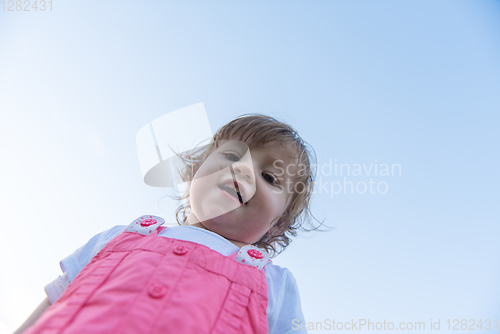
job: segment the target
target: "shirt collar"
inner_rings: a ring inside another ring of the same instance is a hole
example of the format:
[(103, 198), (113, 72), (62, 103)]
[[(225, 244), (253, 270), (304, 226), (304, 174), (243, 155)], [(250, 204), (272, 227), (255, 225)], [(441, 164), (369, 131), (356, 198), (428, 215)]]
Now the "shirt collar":
[(223, 255), (228, 256), (238, 252), (239, 248), (226, 239), (219, 235), (206, 229), (190, 226), (176, 226), (163, 229), (158, 235), (164, 237), (193, 242), (196, 243), (201, 244)]

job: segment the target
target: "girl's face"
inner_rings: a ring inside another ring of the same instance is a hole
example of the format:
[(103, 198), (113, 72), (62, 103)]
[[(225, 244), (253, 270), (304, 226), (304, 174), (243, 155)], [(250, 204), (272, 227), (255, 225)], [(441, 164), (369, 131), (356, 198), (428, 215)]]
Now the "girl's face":
[(205, 160), (196, 173), (190, 184), (191, 213), (188, 218), (188, 224), (203, 227), (222, 236), (238, 245), (256, 243), (272, 227), (271, 223), (285, 211), (290, 202), (295, 183), (294, 178), (297, 174), (297, 160), (288, 155), (289, 151), (277, 142), (272, 142), (250, 149), (246, 143), (235, 140), (221, 141), (220, 146)]

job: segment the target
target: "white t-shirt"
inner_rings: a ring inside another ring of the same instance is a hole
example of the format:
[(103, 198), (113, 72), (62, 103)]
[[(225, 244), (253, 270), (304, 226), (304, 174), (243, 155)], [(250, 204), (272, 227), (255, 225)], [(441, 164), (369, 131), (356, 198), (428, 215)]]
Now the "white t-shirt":
[[(268, 289), (268, 301), (267, 314), (269, 333), (297, 333), (297, 330), (292, 329), (293, 320), (295, 324), (304, 322), (298, 289), (295, 279), (289, 270), (273, 264), (269, 262), (264, 268)], [(128, 227), (124, 225), (118, 225), (91, 238), (86, 244), (64, 259), (60, 263), (63, 274), (44, 288), (49, 301), (52, 305), (62, 294), (66, 287), (77, 275), (108, 242)], [(228, 256), (238, 251), (238, 247), (219, 235), (204, 229), (190, 226), (177, 226), (164, 229), (157, 235), (164, 237), (193, 242), (203, 245), (223, 255)], [(303, 333), (308, 332), (303, 329)]]

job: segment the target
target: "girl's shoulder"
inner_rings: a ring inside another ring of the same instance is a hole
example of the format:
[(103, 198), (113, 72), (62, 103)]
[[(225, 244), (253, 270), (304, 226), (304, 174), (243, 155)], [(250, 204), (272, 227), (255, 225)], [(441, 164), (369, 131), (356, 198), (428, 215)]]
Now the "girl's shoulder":
[(282, 290), (288, 290), (287, 293), (293, 290), (298, 292), (297, 285), (295, 278), (292, 273), (288, 268), (277, 265), (271, 262), (270, 262), (264, 267), (264, 271), (266, 275), (268, 285), (272, 285), (274, 291), (280, 290), (277, 285), (280, 285)]
[(294, 277), (293, 276), (291, 272), (288, 268), (279, 266), (280, 265), (274, 264), (271, 260), (264, 268), (264, 270), (266, 274), (266, 276), (269, 275), (277, 278), (279, 277), (283, 279), (285, 279), (290, 276), (292, 278)]
[(109, 229), (95, 235), (85, 244), (76, 250), (76, 251), (60, 261), (60, 266), (63, 272), (67, 273), (70, 283), (73, 279), (86, 264), (90, 262), (95, 255), (111, 240), (126, 229), (128, 225), (116, 225)]
[(266, 275), (266, 279), (268, 286), (268, 319), (270, 332), (288, 333), (294, 320), (304, 321), (304, 317), (302, 311), (299, 291), (296, 280), (289, 269), (270, 262), (264, 268)]

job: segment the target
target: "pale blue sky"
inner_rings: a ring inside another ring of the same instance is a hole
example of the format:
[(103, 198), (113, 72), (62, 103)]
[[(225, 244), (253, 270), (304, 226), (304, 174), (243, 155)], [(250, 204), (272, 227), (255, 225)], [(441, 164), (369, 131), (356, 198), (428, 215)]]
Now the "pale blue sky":
[(53, 0), (53, 12), (0, 12), (0, 143), (3, 156), (0, 177), (0, 202), (4, 232), (0, 237), (1, 264), (0, 293), (0, 334), (15, 329), (44, 297), (43, 286), (60, 274), (58, 262), (88, 240), (93, 235), (116, 224), (127, 224), (146, 212), (166, 217), (157, 204), (164, 192), (142, 183), (134, 137), (142, 126), (165, 113), (203, 101), (211, 126), (214, 130), (244, 112), (265, 113), (290, 123), (315, 148), (320, 166), (327, 164), (401, 164), (401, 176), (349, 176), (347, 182), (384, 182), (389, 186), (386, 194), (330, 193), (331, 185), (344, 179), (319, 173), (312, 211), (335, 231), (302, 235), (275, 262), (290, 269), (298, 281), (306, 321), (366, 319), (391, 322), (424, 321), (428, 331), (430, 320), (441, 319), (441, 331), (446, 333), (446, 319), (494, 319), (500, 315), (499, 174), (500, 38), (500, 1), (225, 1), (107, 2), (89, 1), (68, 3)]

